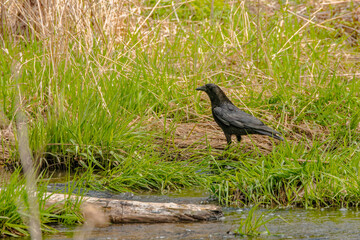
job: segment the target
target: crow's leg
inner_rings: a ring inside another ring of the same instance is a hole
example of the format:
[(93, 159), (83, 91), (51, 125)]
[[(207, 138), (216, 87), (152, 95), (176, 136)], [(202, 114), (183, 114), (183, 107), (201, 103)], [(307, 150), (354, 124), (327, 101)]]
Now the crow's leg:
[(238, 143), (241, 142), (241, 138), (242, 140), (241, 135), (236, 135), (238, 142)]
[(231, 134), (229, 134), (225, 133), (226, 140), (228, 145), (230, 145), (232, 141), (231, 140)]

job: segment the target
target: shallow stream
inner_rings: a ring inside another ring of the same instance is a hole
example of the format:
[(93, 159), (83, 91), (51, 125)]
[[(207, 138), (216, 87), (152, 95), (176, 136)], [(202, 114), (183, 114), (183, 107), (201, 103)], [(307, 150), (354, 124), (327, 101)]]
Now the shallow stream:
[[(280, 219), (275, 219), (266, 225), (271, 233), (270, 235), (261, 235), (250, 239), (356, 239), (360, 239), (360, 212), (351, 210), (339, 209), (341, 210), (315, 210), (290, 209), (286, 210), (278, 210), (272, 213), (286, 219), (287, 223)], [(245, 218), (250, 209), (225, 209), (225, 219), (211, 222), (187, 223), (159, 224), (125, 224), (113, 225), (103, 228), (95, 228), (92, 232), (88, 234), (86, 239), (129, 239), (133, 240), (148, 239), (228, 239), (239, 239), (244, 238), (228, 233), (236, 229), (241, 219)], [(80, 231), (80, 228), (57, 227), (60, 233), (47, 236), (45, 239), (72, 239), (75, 233)], [(267, 210), (258, 210), (261, 211), (269, 211)]]
[[(318, 209), (314, 210), (294, 209), (278, 209), (267, 216), (268, 219), (277, 215), (287, 221), (278, 218), (266, 224), (270, 234), (265, 234), (249, 239), (312, 239), (316, 240), (325, 239), (360, 239), (360, 211), (352, 209)], [(224, 208), (224, 218), (218, 221), (190, 223), (144, 224), (115, 224), (102, 228), (96, 228), (86, 232), (86, 239), (125, 239), (134, 240), (157, 239), (224, 239), (240, 239), (245, 237), (236, 236), (232, 233), (239, 225), (241, 220), (246, 218), (249, 212), (250, 208)], [(187, 190), (180, 193), (176, 193), (165, 195), (144, 194), (136, 195), (129, 193), (114, 194), (107, 192), (89, 191), (86, 195), (90, 196), (141, 201), (164, 202), (191, 203), (201, 204), (202, 203), (215, 203), (209, 198), (209, 194), (201, 190)], [(81, 227), (72, 227), (55, 225), (54, 227), (60, 232), (53, 234), (44, 235), (44, 239), (73, 239), (81, 231)], [(64, 178), (61, 176), (53, 176), (52, 183), (57, 182), (56, 185), (49, 184), (48, 191), (61, 189), (65, 187)], [(270, 210), (266, 209), (261, 209), (257, 211), (257, 215)], [(260, 231), (265, 231), (265, 228), (261, 228)], [(19, 239), (30, 239), (28, 238), (16, 238)]]
[[(271, 235), (261, 235), (251, 239), (360, 239), (360, 211), (342, 208), (343, 209), (318, 209), (314, 210), (294, 209), (280, 209), (271, 213), (266, 217), (271, 218), (276, 215), (282, 217), (273, 220), (266, 225)], [(250, 208), (224, 208), (224, 218), (217, 221), (193, 223), (153, 224), (123, 224), (113, 225), (103, 228), (97, 228), (87, 235), (87, 239), (131, 239), (135, 240), (156, 239), (238, 239), (242, 238), (231, 234), (239, 225), (241, 220), (248, 215)], [(198, 204), (203, 203), (213, 203), (206, 192), (199, 190), (188, 190), (180, 193), (176, 193), (165, 195), (155, 195), (151, 194), (135, 195), (127, 193), (118, 194), (114, 195), (110, 193), (92, 191), (88, 192), (88, 196), (105, 197), (142, 201), (161, 202), (194, 203)], [(57, 227), (60, 233), (48, 236), (46, 239), (72, 239), (74, 235), (82, 229), (80, 228)], [(266, 209), (259, 209), (256, 214), (259, 215), (270, 210)], [(265, 228), (259, 229), (265, 232)]]

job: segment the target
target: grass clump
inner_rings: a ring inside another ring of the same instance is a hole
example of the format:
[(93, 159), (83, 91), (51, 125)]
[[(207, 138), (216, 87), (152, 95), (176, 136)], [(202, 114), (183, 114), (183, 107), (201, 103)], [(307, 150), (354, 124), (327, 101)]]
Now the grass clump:
[[(139, 155), (119, 161), (118, 165), (105, 172), (99, 172), (96, 176), (90, 173), (91, 174), (84, 174), (91, 177), (87, 180), (91, 187), (97, 189), (104, 189), (112, 191), (128, 192), (131, 191), (148, 191), (164, 193), (172, 191), (178, 191), (185, 188), (197, 187), (206, 188), (209, 178), (208, 173), (208, 162), (205, 160), (199, 162), (185, 161), (179, 161), (175, 160), (171, 161), (162, 161), (157, 154), (150, 156), (137, 154)], [(93, 168), (88, 171), (93, 171)]]
[[(28, 214), (29, 204), (26, 190), (25, 189), (25, 181), (23, 177), (20, 173), (20, 171), (15, 171), (11, 176), (8, 182), (3, 184), (1, 187), (0, 202), (0, 237), (11, 236), (15, 237), (19, 236), (29, 236), (28, 227)], [(56, 223), (72, 224), (82, 222), (82, 216), (80, 212), (81, 199), (79, 196), (79, 201), (74, 203), (70, 198), (73, 192), (69, 188), (69, 198), (59, 205), (54, 205), (50, 206), (46, 204), (46, 201), (50, 195), (47, 191), (46, 184), (41, 184), (38, 189), (37, 196), (40, 210), (39, 215), (41, 226), (41, 232), (53, 232), (57, 231), (48, 225)]]
[[(235, 234), (243, 237), (246, 236), (251, 237), (258, 236), (258, 235), (266, 233), (267, 234), (271, 234), (266, 226), (267, 223), (278, 218), (278, 216), (268, 218), (273, 211), (265, 212), (263, 212), (259, 215), (255, 214), (258, 210), (260, 203), (258, 203), (250, 209), (246, 218), (240, 221), (240, 225), (239, 226), (234, 232)], [(260, 232), (260, 227), (264, 227), (266, 230), (266, 232)], [(269, 219), (264, 219), (267, 218)]]
[[(253, 158), (243, 158), (241, 162), (221, 163), (224, 165), (229, 164), (232, 169), (217, 168), (218, 175), (215, 179), (216, 183), (212, 186), (212, 190), (222, 204), (242, 206), (254, 203), (262, 203), (268, 206), (295, 206), (308, 208), (317, 207), (358, 207), (359, 203), (358, 200), (358, 166), (359, 158), (352, 155), (358, 151), (357, 146), (345, 146), (344, 149), (328, 152), (325, 150), (318, 149), (312, 153), (305, 149), (291, 147), (288, 152), (278, 149), (269, 155), (256, 157), (255, 162)], [(293, 159), (288, 157), (293, 155)]]

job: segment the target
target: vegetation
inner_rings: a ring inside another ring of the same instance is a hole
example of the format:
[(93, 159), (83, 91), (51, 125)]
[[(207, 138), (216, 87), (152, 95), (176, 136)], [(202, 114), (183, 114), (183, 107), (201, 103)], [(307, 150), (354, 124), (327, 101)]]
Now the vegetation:
[[(2, 185), (0, 197), (0, 237), (9, 236), (29, 236), (28, 228), (29, 228), (27, 219), (28, 215), (29, 201), (24, 182), (24, 178), (19, 171), (15, 171), (12, 175), (8, 182)], [(70, 198), (73, 189), (66, 189), (69, 194), (69, 198), (59, 205), (46, 206), (46, 200), (50, 196), (47, 192), (47, 182), (42, 182), (39, 186), (37, 196), (39, 200), (39, 207), (40, 211), (39, 215), (40, 219), (42, 232), (53, 232), (57, 231), (48, 225), (52, 223), (74, 224), (82, 221), (82, 217), (80, 213), (81, 197), (79, 193), (74, 193), (79, 195), (78, 201), (71, 201)]]
[[(260, 210), (258, 209), (260, 204), (257, 204), (251, 208), (246, 217), (246, 218), (240, 221), (240, 226), (234, 231), (236, 235), (243, 236), (257, 236), (263, 233), (264, 234), (268, 234), (270, 233), (267, 227), (266, 226), (267, 223), (278, 218), (278, 216), (270, 217), (270, 215), (274, 210), (268, 212), (264, 212), (257, 216), (256, 211)], [(260, 232), (260, 227), (263, 227), (267, 230), (264, 232)]]
[[(0, 116), (4, 115), (9, 125), (1, 130), (1, 137), (9, 130), (15, 131), (15, 117), (19, 108), (23, 108), (29, 120), (29, 138), (35, 161), (43, 168), (88, 168), (87, 183), (94, 188), (116, 191), (142, 190), (157, 191), (179, 190), (189, 187), (203, 187), (209, 189), (221, 204), (242, 206), (261, 202), (268, 206), (335, 207), (359, 206), (360, 137), (359, 48), (357, 32), (348, 30), (360, 28), (355, 13), (357, 4), (318, 5), (312, 1), (293, 1), (288, 4), (273, 0), (274, 9), (261, 2), (259, 6), (249, 1), (230, 2), (217, 0), (185, 2), (177, 5), (170, 1), (117, 1), (81, 2), (74, 0), (67, 5), (56, 0), (52, 6), (41, 5), (41, 11), (25, 7), (14, 1), (4, 3), (5, 14), (10, 16), (1, 21), (0, 88)], [(268, 125), (284, 133), (285, 142), (279, 143), (265, 137), (250, 136), (241, 143), (223, 151), (226, 142), (220, 130), (214, 131), (208, 99), (202, 94), (195, 92), (195, 88), (209, 82), (215, 83), (223, 88), (234, 104), (261, 119)], [(15, 136), (1, 138), (0, 155), (3, 164), (16, 166), (19, 162)], [(0, 214), (8, 219), (15, 219), (11, 224), (21, 224), (19, 214), (13, 209)], [(3, 234), (22, 233), (24, 228), (15, 226)], [(47, 211), (41, 209), (42, 223), (48, 223)], [(10, 190), (4, 197), (15, 199)], [(22, 13), (12, 19), (14, 12)], [(29, 27), (21, 27), (25, 21)], [(1, 201), (0, 210), (6, 202)]]

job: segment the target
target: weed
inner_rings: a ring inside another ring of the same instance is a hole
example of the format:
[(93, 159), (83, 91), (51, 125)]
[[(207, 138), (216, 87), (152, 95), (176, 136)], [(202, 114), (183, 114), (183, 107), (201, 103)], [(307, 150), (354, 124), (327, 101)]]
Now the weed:
[(260, 202), (250, 209), (246, 218), (240, 221), (240, 224), (238, 228), (234, 231), (236, 235), (245, 236), (256, 236), (262, 234), (262, 232), (260, 232), (260, 228), (264, 227), (266, 230), (265, 234), (271, 234), (266, 226), (266, 224), (278, 218), (278, 216), (270, 217), (274, 210), (267, 212), (262, 212), (259, 216), (255, 213), (260, 210), (257, 208), (259, 208)]
[[(29, 236), (28, 227), (27, 214), (29, 206), (28, 197), (25, 188), (24, 179), (19, 170), (16, 170), (11, 176), (8, 182), (2, 185), (0, 191), (1, 191), (0, 198), (0, 236)], [(51, 195), (51, 194), (47, 192), (47, 182), (40, 179), (37, 180), (43, 183), (38, 186), (37, 196), (39, 200), (39, 207), (40, 211), (39, 214), (41, 225), (41, 232), (53, 232), (57, 231), (48, 225), (52, 223), (59, 223), (72, 224), (82, 222), (82, 216), (80, 212), (81, 196), (80, 193), (78, 199), (75, 203), (72, 199), (70, 199), (74, 189), (66, 189), (70, 196), (65, 201), (57, 203), (59, 204), (49, 206), (46, 202)]]

